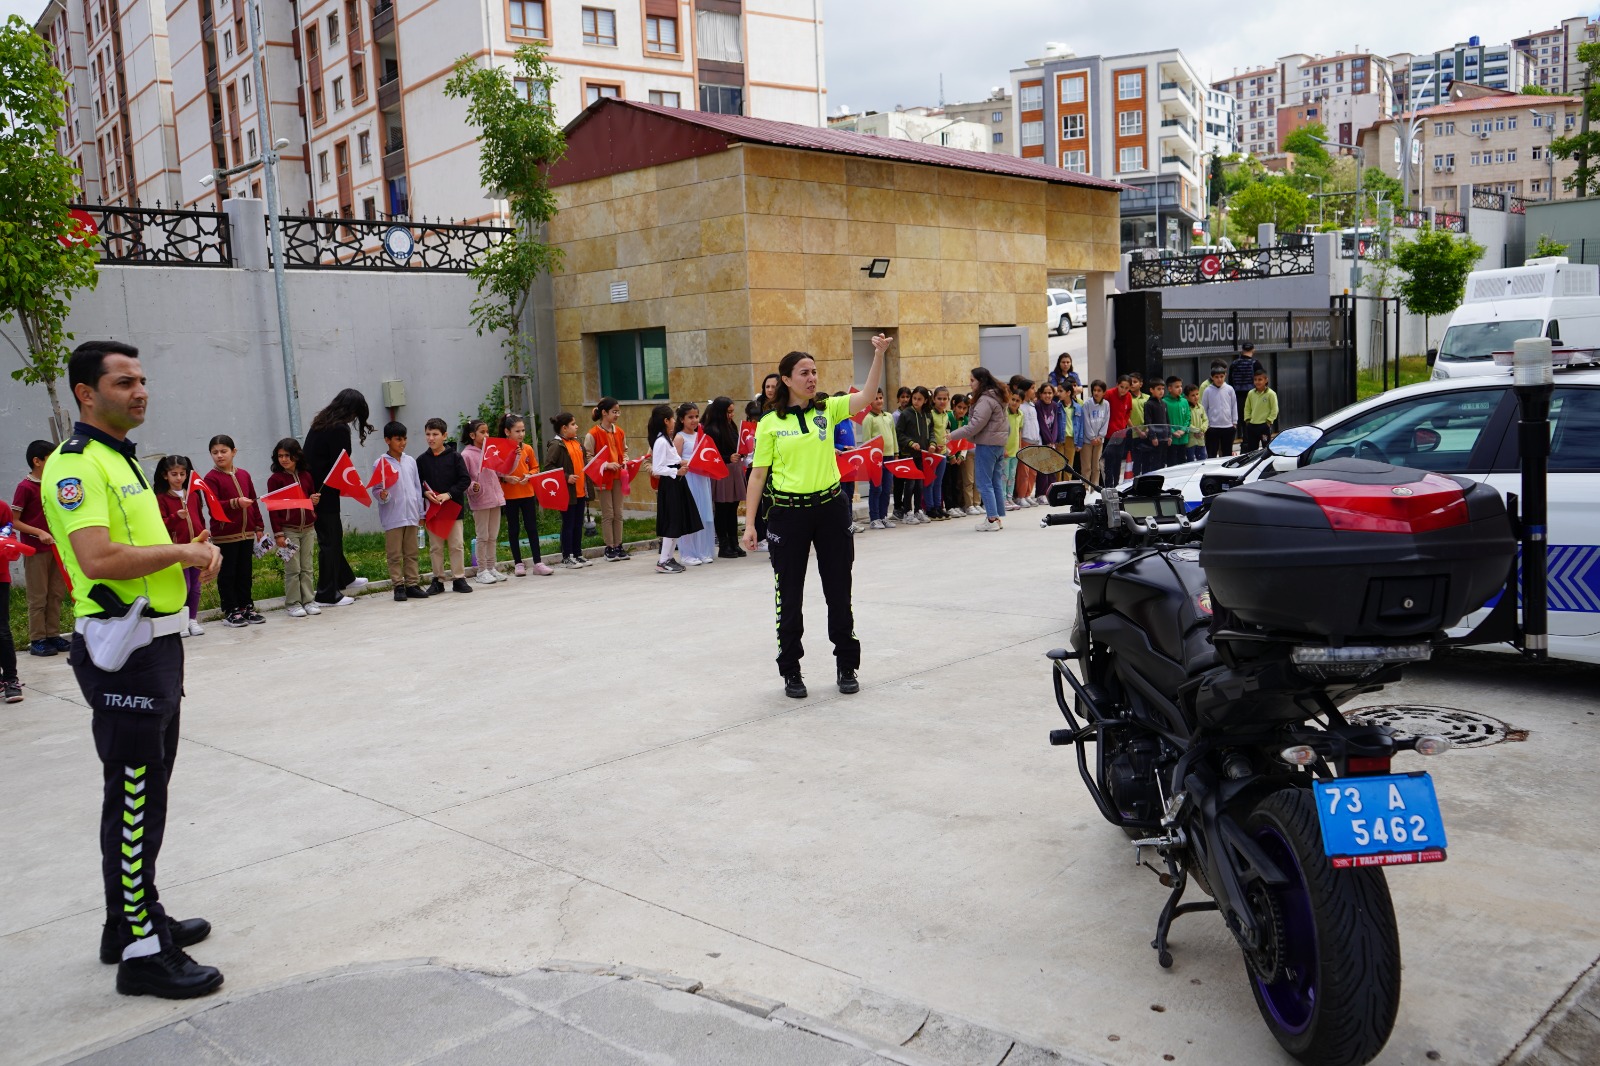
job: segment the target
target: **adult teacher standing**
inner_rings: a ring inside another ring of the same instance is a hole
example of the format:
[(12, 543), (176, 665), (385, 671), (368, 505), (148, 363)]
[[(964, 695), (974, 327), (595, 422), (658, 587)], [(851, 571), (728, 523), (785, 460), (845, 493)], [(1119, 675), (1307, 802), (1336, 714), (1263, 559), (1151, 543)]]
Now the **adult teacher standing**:
[[(881, 385), (883, 357), (893, 339), (882, 333), (873, 337), (874, 360), (861, 392), (837, 395), (817, 404), (818, 366), (809, 353), (792, 351), (780, 362), (772, 409), (759, 420), (746, 500), (746, 516), (756, 515), (764, 495), (769, 502), (766, 539), (774, 572), (778, 646), (777, 664), (789, 698), (805, 698), (807, 692), (801, 672), (804, 586), (810, 553), (814, 545), (828, 613), (828, 632), (835, 652), (838, 690), (847, 694), (859, 691), (860, 644), (853, 631), (851, 572), (854, 558), (850, 506), (842, 491), (833, 442), (834, 426), (867, 407)], [(755, 550), (757, 534), (754, 521), (749, 521), (742, 537), (745, 550)]]
[(310, 613), (319, 613), (316, 605), (347, 606), (355, 602), (343, 591), (357, 580), (342, 550), (343, 532), (339, 490), (325, 483), (341, 452), (350, 452), (352, 445), (350, 426), (356, 424), (362, 445), (375, 428), (368, 423), (369, 409), (364, 395), (356, 389), (348, 388), (339, 392), (330, 403), (315, 416), (307, 433), (303, 447), (307, 467), (319, 496), (315, 507), (315, 529), (318, 542), (318, 570), (315, 603), (305, 605)]

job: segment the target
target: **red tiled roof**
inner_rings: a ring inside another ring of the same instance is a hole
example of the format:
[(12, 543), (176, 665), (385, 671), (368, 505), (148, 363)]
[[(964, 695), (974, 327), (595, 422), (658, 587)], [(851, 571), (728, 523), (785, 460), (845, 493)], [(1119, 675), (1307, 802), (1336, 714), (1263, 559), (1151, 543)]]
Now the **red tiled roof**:
[(1465, 112), (1508, 109), (1515, 110), (1539, 110), (1549, 106), (1576, 105), (1580, 103), (1579, 98), (1570, 96), (1550, 96), (1519, 94), (1507, 94), (1471, 98), (1423, 108), (1416, 113), (1421, 116), (1434, 116), (1454, 114)]
[[(707, 132), (722, 137), (728, 146), (741, 142), (935, 166), (1114, 191), (1129, 188), (1121, 183), (1012, 156), (971, 151), (770, 120), (719, 114), (606, 98), (589, 107), (565, 127), (569, 140), (587, 123), (610, 110), (623, 109), (642, 118), (649, 115), (698, 132)], [(559, 163), (551, 178), (558, 184), (562, 167)]]

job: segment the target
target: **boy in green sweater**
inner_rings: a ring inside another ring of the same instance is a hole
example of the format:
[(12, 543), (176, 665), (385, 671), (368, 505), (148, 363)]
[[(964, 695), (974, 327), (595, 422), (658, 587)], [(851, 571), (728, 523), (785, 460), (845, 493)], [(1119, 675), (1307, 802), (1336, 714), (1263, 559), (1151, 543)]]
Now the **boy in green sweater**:
[(1168, 420), (1171, 426), (1171, 438), (1167, 448), (1166, 465), (1173, 466), (1187, 461), (1189, 433), (1191, 422), (1191, 413), (1180, 376), (1167, 377), (1164, 401), (1168, 414)]
[[(883, 391), (879, 389), (861, 423), (861, 430), (858, 436), (862, 445), (878, 437), (882, 438), (884, 456), (896, 456), (898, 447), (893, 417), (886, 412)], [(882, 474), (879, 484), (869, 486), (869, 528), (874, 529), (894, 528), (896, 524), (889, 516), (889, 506), (893, 498), (894, 476), (886, 470)]]

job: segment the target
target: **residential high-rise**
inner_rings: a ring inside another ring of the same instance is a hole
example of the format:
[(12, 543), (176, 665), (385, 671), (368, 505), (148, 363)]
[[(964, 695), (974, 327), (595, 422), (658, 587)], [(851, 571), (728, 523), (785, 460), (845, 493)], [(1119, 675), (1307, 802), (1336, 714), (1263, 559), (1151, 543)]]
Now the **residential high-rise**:
[(1076, 56), (1063, 46), (1051, 45), (1046, 54), (1011, 72), (1011, 88), (1016, 104), (1012, 153), (1134, 186), (1121, 197), (1122, 250), (1145, 248), (1188, 249), (1195, 225), (1206, 216), (1203, 116), (1205, 112), (1204, 84), (1181, 52), (1175, 49), (1113, 56)]
[(57, 148), (81, 169), (80, 186), (85, 197), (119, 204), (133, 201), (174, 203), (178, 195), (178, 148), (173, 116), (166, 19), (161, 0), (53, 0), (35, 23), (35, 30), (49, 44), (53, 61), (67, 78), (67, 111)]
[(984, 100), (966, 103), (944, 105), (943, 112), (947, 119), (981, 123), (989, 128), (989, 152), (1013, 154), (1013, 98), (1007, 88), (998, 86), (992, 89), (989, 97)]
[(859, 114), (841, 114), (829, 119), (828, 128), (866, 135), (979, 152), (989, 152), (993, 143), (988, 123), (952, 117), (944, 109), (918, 106), (886, 112), (867, 111)]
[(1235, 101), (1231, 94), (1208, 87), (1205, 91), (1204, 145), (1205, 153), (1226, 156), (1236, 154), (1239, 150), (1236, 132)]
[(1600, 40), (1600, 21), (1581, 16), (1563, 20), (1553, 28), (1514, 39), (1510, 44), (1529, 56), (1531, 82), (1553, 93), (1582, 92), (1586, 67), (1577, 57), (1578, 45)]
[(1318, 121), (1324, 125), (1333, 139), (1352, 144), (1357, 131), (1392, 114), (1392, 66), (1387, 58), (1358, 48), (1351, 52), (1328, 56), (1293, 53), (1279, 57), (1272, 66), (1246, 71), (1212, 83), (1213, 88), (1233, 97), (1239, 150), (1261, 157), (1280, 151), (1284, 139), (1297, 127)]
[(1448, 86), (1457, 81), (1515, 92), (1530, 84), (1532, 77), (1532, 64), (1529, 56), (1512, 44), (1484, 45), (1479, 37), (1473, 36), (1466, 41), (1430, 54), (1401, 53), (1390, 57), (1394, 72), (1394, 101), (1396, 106), (1428, 107), (1448, 98)]

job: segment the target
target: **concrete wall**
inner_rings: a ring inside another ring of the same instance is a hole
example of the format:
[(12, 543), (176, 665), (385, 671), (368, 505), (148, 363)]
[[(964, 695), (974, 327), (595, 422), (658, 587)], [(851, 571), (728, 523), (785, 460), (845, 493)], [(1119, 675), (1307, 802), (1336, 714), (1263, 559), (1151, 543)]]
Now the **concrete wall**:
[[(213, 434), (227, 433), (241, 448), (240, 463), (264, 489), (272, 446), (289, 431), (271, 273), (263, 269), (105, 266), (96, 290), (77, 295), (66, 326), (78, 339), (113, 338), (137, 345), (150, 382), (151, 400), (146, 424), (132, 436), (151, 470), (160, 454), (184, 453), (207, 471), (206, 443)], [(371, 422), (380, 430), (389, 415), (381, 406), (381, 381), (398, 378), (404, 382), (409, 403), (396, 413), (411, 431), (413, 451), (419, 449), (424, 419), (473, 413), (506, 367), (497, 337), (477, 338), (468, 319), (476, 284), (465, 275), (413, 272), (288, 270), (286, 276), (304, 426), (342, 387), (360, 388), (372, 408)], [(0, 414), (8, 431), (0, 436), (0, 487), (7, 493), (26, 470), (23, 454), (30, 439), (47, 437), (48, 397), (43, 387), (26, 385), (0, 376)], [(376, 512), (347, 503), (344, 516), (352, 528), (377, 529)], [(383, 447), (380, 431), (352, 455), (359, 468), (368, 469)], [(75, 410), (63, 380), (58, 389), (70, 416)], [(9, 323), (0, 328), (21, 346), (21, 330)]]

